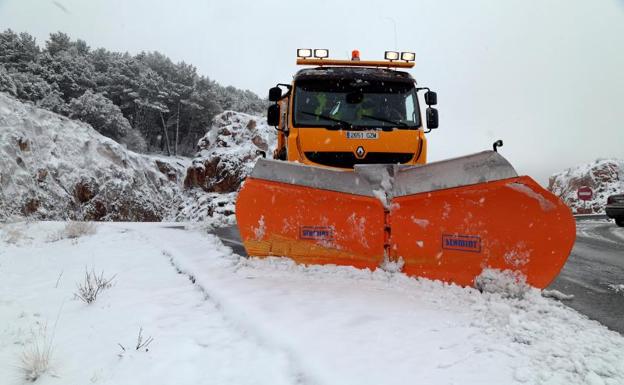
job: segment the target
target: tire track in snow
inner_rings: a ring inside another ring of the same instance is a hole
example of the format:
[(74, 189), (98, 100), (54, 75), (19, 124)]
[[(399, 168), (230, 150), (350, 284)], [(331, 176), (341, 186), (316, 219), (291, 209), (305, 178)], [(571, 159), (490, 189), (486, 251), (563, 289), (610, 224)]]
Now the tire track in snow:
[(222, 301), (217, 299), (205, 286), (199, 283), (195, 275), (182, 267), (171, 251), (164, 249), (161, 252), (168, 260), (177, 273), (186, 275), (191, 283), (202, 293), (204, 300), (210, 302), (221, 314), (223, 318), (227, 321), (239, 332), (244, 336), (251, 338), (258, 346), (281, 352), (285, 356), (289, 363), (294, 381), (294, 384), (307, 385), (316, 385), (317, 381), (312, 380), (311, 376), (304, 371), (293, 353), (286, 348), (279, 346), (266, 338), (263, 333), (259, 332), (238, 317), (233, 316), (224, 306)]

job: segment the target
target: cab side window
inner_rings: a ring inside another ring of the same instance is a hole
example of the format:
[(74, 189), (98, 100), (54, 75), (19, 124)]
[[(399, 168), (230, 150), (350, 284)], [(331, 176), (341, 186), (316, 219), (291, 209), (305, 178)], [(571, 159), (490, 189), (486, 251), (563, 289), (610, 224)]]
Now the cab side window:
[(409, 94), (408, 94), (404, 101), (405, 104), (406, 118), (407, 121), (414, 122), (416, 122), (414, 105), (415, 105), (414, 101), (414, 97), (412, 93), (411, 93)]

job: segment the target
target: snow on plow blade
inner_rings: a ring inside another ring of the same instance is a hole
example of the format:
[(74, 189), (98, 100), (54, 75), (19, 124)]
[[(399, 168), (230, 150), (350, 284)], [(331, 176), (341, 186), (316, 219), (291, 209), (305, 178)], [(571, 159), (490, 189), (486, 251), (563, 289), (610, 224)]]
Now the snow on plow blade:
[(517, 175), (512, 166), (496, 152), (487, 151), (481, 153), (420, 166), (380, 165), (357, 165), (354, 172), (334, 170), (278, 161), (260, 160), (240, 191), (236, 207), (238, 225), (246, 251), (251, 256), (285, 256), (303, 264), (336, 264), (375, 269), (388, 256), (390, 260), (404, 260), (403, 271), (407, 274), (470, 286), (484, 268), (507, 269), (517, 271), (525, 275), (529, 284), (539, 288), (546, 287), (557, 275), (567, 259), (575, 239), (575, 223), (570, 211), (561, 200), (542, 188), (529, 177)]

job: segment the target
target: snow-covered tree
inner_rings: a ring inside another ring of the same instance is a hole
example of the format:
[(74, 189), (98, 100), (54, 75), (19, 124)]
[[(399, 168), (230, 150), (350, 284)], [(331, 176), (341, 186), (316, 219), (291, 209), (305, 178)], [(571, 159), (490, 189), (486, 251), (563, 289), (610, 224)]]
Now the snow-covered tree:
[(123, 115), (120, 109), (109, 99), (101, 94), (90, 91), (86, 91), (83, 95), (78, 98), (72, 99), (68, 107), (70, 117), (76, 119), (89, 123), (95, 129), (102, 134), (123, 144), (133, 151), (144, 152), (147, 148), (145, 140), (137, 130), (133, 129), (128, 121)]
[(146, 142), (144, 138), (138, 130), (131, 128), (124, 137), (120, 138), (119, 142), (127, 146), (131, 150), (137, 152), (143, 152), (147, 151), (147, 146)]
[(131, 130), (131, 126), (118, 107), (112, 103), (112, 101), (101, 94), (94, 93), (90, 90), (85, 92), (82, 96), (72, 99), (69, 104), (70, 114), (68, 116), (88, 123), (99, 132), (104, 135), (113, 139), (118, 140), (123, 137)]
[(10, 75), (16, 87), (16, 96), (20, 99), (35, 102), (40, 100), (57, 88), (50, 84), (40, 76), (29, 72), (12, 72)]
[(57, 90), (53, 90), (35, 103), (37, 106), (60, 114), (65, 115), (69, 115), (70, 110), (68, 104), (64, 101), (63, 96), (61, 92)]
[(66, 34), (62, 32), (57, 32), (55, 33), (51, 33), (49, 38), (46, 42), (46, 49), (50, 55), (55, 55), (60, 52), (69, 50), (72, 46), (70, 37)]
[(35, 60), (40, 51), (34, 38), (30, 35), (26, 33), (17, 34), (9, 29), (0, 33), (0, 63), (4, 65), (6, 69), (24, 70), (27, 65)]
[(17, 96), (17, 89), (11, 77), (4, 67), (4, 66), (0, 65), (0, 92), (5, 92), (13, 96)]
[[(41, 51), (31, 35), (6, 30), (0, 34), (0, 66), (4, 68), (0, 74), (0, 91), (8, 92), (23, 100), (31, 101), (42, 107), (65, 115), (78, 117), (93, 124), (95, 128), (110, 137), (125, 140), (135, 149), (155, 150), (171, 153), (193, 154), (197, 140), (203, 136), (215, 115), (227, 109), (254, 114), (263, 113), (269, 103), (250, 91), (245, 91), (231, 87), (224, 87), (204, 76), (200, 76), (194, 66), (183, 62), (175, 63), (159, 52), (145, 52), (135, 55), (90, 48), (84, 40), (72, 40), (67, 34), (60, 32), (52, 33)], [(96, 111), (108, 111), (114, 106), (118, 107), (108, 120), (96, 118), (97, 114), (88, 113), (87, 103)], [(140, 135), (146, 140), (141, 144)], [(128, 131), (128, 126), (136, 131)], [(128, 132), (124, 136), (120, 131)]]
[(47, 81), (52, 84), (56, 84), (63, 95), (65, 100), (68, 101), (81, 95), (87, 90), (92, 90), (96, 88), (96, 84), (94, 80), (94, 70), (93, 66), (86, 57), (72, 54), (71, 52), (63, 51), (53, 56), (47, 53), (40, 55), (38, 63), (42, 69), (41, 76)]

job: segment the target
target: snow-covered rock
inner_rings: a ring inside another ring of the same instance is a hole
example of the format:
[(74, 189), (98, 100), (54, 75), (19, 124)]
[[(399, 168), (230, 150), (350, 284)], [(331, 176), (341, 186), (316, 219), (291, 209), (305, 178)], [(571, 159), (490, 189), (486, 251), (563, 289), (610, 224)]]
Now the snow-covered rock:
[[(589, 164), (586, 164), (571, 168), (551, 176), (549, 180), (549, 190), (564, 200), (574, 213), (604, 213), (604, 209), (608, 197), (613, 194), (624, 192), (624, 160), (612, 159), (601, 159)], [(587, 202), (577, 199), (577, 193), (578, 189), (583, 186), (590, 187), (593, 191), (593, 199)]]
[(263, 152), (269, 156), (274, 148), (276, 136), (273, 128), (268, 126), (264, 118), (231, 111), (225, 111), (214, 118), (212, 127), (198, 143), (199, 152), (188, 169), (184, 183), (186, 188), (199, 187), (208, 192), (228, 193), (237, 191), (245, 178), (251, 171), (255, 162)]
[(188, 162), (182, 158), (178, 159), (143, 155), (132, 152), (116, 142), (99, 134), (88, 124), (71, 120), (57, 114), (20, 102), (5, 94), (0, 93), (0, 221), (15, 216), (25, 216), (37, 219), (55, 219), (138, 221), (159, 221), (165, 217), (180, 190), (178, 186), (182, 179)]
[(165, 219), (182, 222), (187, 221), (196, 222), (200, 222), (212, 227), (220, 227), (232, 225), (236, 224), (235, 215), (235, 204), (237, 193), (214, 193), (206, 192), (198, 188), (184, 190), (181, 195), (176, 207), (169, 218)]
[(226, 111), (214, 117), (211, 129), (198, 141), (198, 152), (186, 172), (182, 197), (171, 219), (179, 221), (201, 221), (217, 227), (235, 223), (234, 214), (236, 196), (242, 182), (250, 173), (257, 159), (264, 153), (270, 157), (275, 146), (276, 136), (273, 128), (268, 126), (265, 118), (232, 111)]

